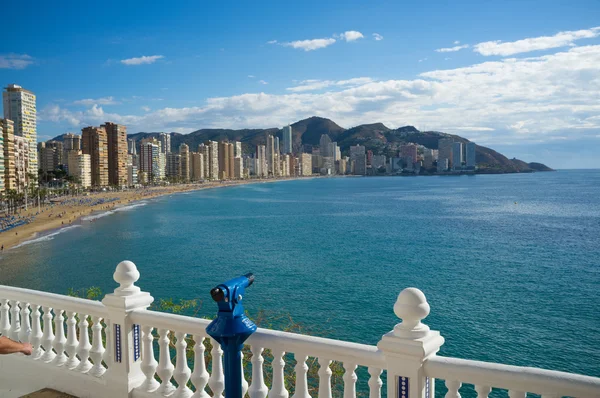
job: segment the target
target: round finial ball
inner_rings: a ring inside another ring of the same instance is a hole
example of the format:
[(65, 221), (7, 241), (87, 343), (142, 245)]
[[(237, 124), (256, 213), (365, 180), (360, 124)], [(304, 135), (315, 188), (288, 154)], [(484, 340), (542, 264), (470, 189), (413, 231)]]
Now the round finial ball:
[(423, 292), (416, 288), (406, 288), (400, 293), (394, 306), (394, 313), (404, 321), (416, 321), (418, 322), (427, 317), (430, 311), (430, 307)]
[(119, 283), (121, 288), (126, 288), (133, 285), (139, 278), (140, 274), (136, 266), (133, 262), (129, 261), (121, 261), (117, 266), (114, 274), (113, 275), (114, 280)]

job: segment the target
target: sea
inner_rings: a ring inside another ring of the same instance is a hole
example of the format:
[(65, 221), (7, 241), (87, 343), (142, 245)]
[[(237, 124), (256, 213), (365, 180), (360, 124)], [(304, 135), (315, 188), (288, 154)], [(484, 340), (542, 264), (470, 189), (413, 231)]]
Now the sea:
[(394, 302), (403, 288), (418, 287), (426, 296), (432, 310), (424, 322), (446, 338), (439, 355), (566, 371), (600, 377), (600, 170), (563, 170), (545, 173), (465, 176), (318, 178), (244, 185), (169, 195), (84, 218), (80, 223), (40, 236), (0, 255), (0, 284), (64, 294), (69, 290), (96, 286), (109, 293), (117, 286), (111, 276), (120, 260), (133, 260), (141, 274), (137, 285), (157, 299), (198, 299), (202, 307), (198, 315), (209, 316), (217, 313), (208, 291), (220, 282), (253, 271), (257, 280), (247, 291), (244, 304), (250, 315), (263, 313), (292, 318), (304, 333), (374, 345), (400, 321), (393, 313)]

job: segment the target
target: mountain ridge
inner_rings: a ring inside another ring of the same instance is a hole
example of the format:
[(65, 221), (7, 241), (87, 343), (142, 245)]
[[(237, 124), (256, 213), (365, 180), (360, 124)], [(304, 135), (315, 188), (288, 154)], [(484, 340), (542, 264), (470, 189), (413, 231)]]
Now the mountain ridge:
[[(464, 144), (471, 141), (459, 136), (435, 131), (420, 131), (413, 126), (405, 126), (392, 130), (380, 122), (360, 125), (345, 129), (329, 119), (317, 116), (313, 116), (291, 124), (293, 133), (292, 139), (294, 152), (299, 152), (306, 146), (318, 146), (321, 134), (328, 134), (332, 141), (337, 142), (343, 154), (348, 154), (350, 146), (361, 144), (376, 154), (384, 154), (389, 157), (395, 155), (399, 146), (405, 143), (411, 142), (422, 145), (431, 149), (438, 149), (438, 141), (442, 138), (452, 138), (456, 141)], [(266, 135), (270, 134), (282, 138), (282, 128), (268, 128), (266, 129), (200, 129), (187, 134), (170, 132), (172, 149), (177, 148), (183, 143), (188, 144), (193, 151), (200, 144), (209, 140), (218, 141), (242, 141), (243, 153), (250, 153), (254, 151), (254, 146), (266, 144)], [(528, 163), (518, 159), (509, 159), (495, 150), (476, 144), (476, 162), (480, 171), (491, 173), (529, 172), (538, 171), (553, 171), (548, 166), (535, 162)], [(139, 132), (132, 134), (128, 134), (128, 138), (138, 142), (145, 138), (158, 136), (160, 132)], [(64, 135), (53, 138), (60, 141)]]

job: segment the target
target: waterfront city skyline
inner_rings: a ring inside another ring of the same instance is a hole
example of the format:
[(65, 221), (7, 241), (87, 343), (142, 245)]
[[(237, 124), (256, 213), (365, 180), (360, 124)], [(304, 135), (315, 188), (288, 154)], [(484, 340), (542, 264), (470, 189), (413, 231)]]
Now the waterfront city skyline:
[[(331, 118), (346, 128), (365, 123), (382, 122), (392, 128), (411, 124), (422, 130), (436, 130), (460, 135), (513, 157), (546, 163), (556, 168), (596, 168), (596, 149), (600, 142), (597, 63), (600, 56), (600, 30), (593, 16), (599, 4), (585, 1), (574, 4), (498, 4), (475, 10), (470, 4), (436, 5), (432, 13), (409, 5), (374, 3), (369, 5), (347, 2), (342, 13), (335, 4), (319, 3), (319, 13), (313, 13), (311, 4), (281, 6), (265, 3), (233, 8), (205, 7), (184, 1), (159, 12), (153, 5), (121, 7), (109, 2), (101, 7), (84, 5), (86, 14), (96, 15), (99, 22), (109, 15), (127, 20), (127, 24), (115, 24), (109, 34), (93, 24), (72, 24), (69, 19), (84, 11), (79, 4), (55, 8), (41, 4), (26, 12), (17, 2), (6, 5), (6, 14), (28, 14), (32, 27), (5, 44), (0, 52), (0, 80), (5, 85), (16, 83), (38, 94), (38, 133), (40, 141), (110, 120), (128, 127), (128, 132), (157, 131), (187, 133), (200, 128), (277, 128), (312, 115)], [(17, 19), (6, 20), (7, 29), (16, 29)], [(305, 22), (301, 25), (288, 23), (288, 16)], [(50, 29), (49, 23), (62, 25), (61, 30)], [(144, 18), (132, 18), (143, 8)]]

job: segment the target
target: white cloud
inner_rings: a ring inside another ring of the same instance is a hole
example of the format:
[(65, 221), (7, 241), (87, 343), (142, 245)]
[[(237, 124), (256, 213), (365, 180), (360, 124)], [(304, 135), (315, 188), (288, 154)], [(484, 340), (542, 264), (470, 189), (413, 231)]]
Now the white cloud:
[(276, 44), (279, 42), (276, 40), (271, 40), (266, 43), (268, 44)]
[(437, 49), (434, 51), (444, 53), (449, 52), (453, 52), (460, 51), (460, 50), (468, 48), (470, 46), (465, 44), (466, 45), (458, 45), (453, 47), (447, 48), (443, 48)]
[(150, 112), (151, 108), (147, 106), (142, 106), (141, 109), (145, 112)]
[(424, 59), (419, 59), (418, 62), (420, 63), (428, 60), (428, 58), (422, 58)]
[(376, 41), (380, 41), (383, 40), (383, 36), (377, 33), (372, 33), (373, 37)]
[(261, 84), (266, 85), (269, 83), (267, 81), (263, 80), (259, 80), (260, 85)]
[(76, 105), (90, 106), (95, 104), (102, 105), (112, 105), (119, 104), (121, 103), (117, 101), (111, 96), (107, 97), (106, 97), (95, 99), (85, 99), (74, 101), (73, 104)]
[(505, 56), (534, 51), (550, 49), (568, 46), (573, 46), (576, 40), (588, 38), (594, 38), (600, 36), (600, 27), (596, 27), (584, 30), (559, 32), (553, 36), (544, 36), (532, 38), (528, 38), (512, 42), (490, 41), (479, 43), (474, 46), (474, 51), (486, 56), (496, 55)]
[(162, 59), (165, 57), (162, 55), (154, 55), (150, 56), (143, 56), (135, 58), (124, 59), (120, 61), (123, 64), (130, 66), (134, 65), (151, 64), (155, 62), (160, 59)]
[(34, 63), (34, 59), (30, 56), (26, 54), (18, 54), (11, 53), (7, 54), (0, 54), (0, 69), (23, 69), (30, 65)]
[(455, 45), (461, 44), (460, 43), (460, 41), (457, 40), (452, 43)]
[(340, 39), (344, 40), (348, 42), (355, 41), (364, 37), (362, 33), (358, 31), (347, 31), (339, 35)]
[[(376, 80), (366, 77), (343, 80), (304, 80), (282, 94), (248, 93), (227, 97), (210, 98), (194, 107), (157, 109), (141, 115), (122, 115), (106, 112), (97, 104), (84, 111), (75, 111), (55, 105), (44, 108), (39, 114), (40, 119), (74, 126), (95, 125), (110, 120), (127, 125), (130, 132), (145, 131), (178, 131), (184, 133), (205, 127), (242, 128), (272, 127), (315, 115), (327, 117), (346, 127), (378, 121), (392, 128), (410, 124), (422, 130), (454, 131), (483, 145), (536, 143), (547, 142), (563, 137), (571, 139), (600, 136), (600, 68), (600, 45), (571, 48), (567, 51), (538, 57), (506, 59), (459, 68), (434, 70), (423, 73), (410, 80)], [(313, 91), (328, 88), (325, 92)]]
[(329, 46), (335, 43), (337, 41), (332, 38), (323, 38), (319, 39), (301, 40), (291, 42), (281, 43), (281, 45), (297, 49), (301, 49), (305, 51), (310, 51), (315, 50)]
[(256, 77), (253, 75), (248, 75), (248, 78), (252, 78), (252, 79)]

